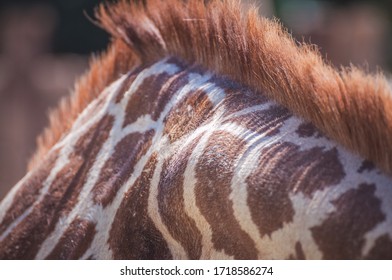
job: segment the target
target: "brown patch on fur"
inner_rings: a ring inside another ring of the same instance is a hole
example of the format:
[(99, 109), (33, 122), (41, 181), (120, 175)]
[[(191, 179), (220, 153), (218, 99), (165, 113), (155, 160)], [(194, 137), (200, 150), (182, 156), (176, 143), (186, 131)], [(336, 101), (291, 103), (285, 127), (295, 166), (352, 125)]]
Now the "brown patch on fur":
[(135, 165), (146, 152), (151, 145), (152, 139), (155, 131), (151, 130), (144, 133), (133, 133), (126, 136), (118, 143), (114, 149), (113, 155), (106, 161), (100, 173), (100, 176), (92, 191), (93, 193), (93, 199), (95, 204), (102, 204), (104, 208), (113, 200), (119, 189), (127, 180), (132, 175)]
[(247, 109), (253, 106), (261, 105), (269, 101), (264, 94), (256, 94), (247, 88), (245, 88), (237, 83), (232, 82), (229, 84), (225, 83), (226, 80), (219, 78), (216, 81), (214, 78), (214, 83), (223, 88), (226, 96), (222, 102), (222, 105), (227, 106), (225, 107), (224, 116), (226, 116), (235, 113), (244, 109)]
[(88, 248), (93, 240), (94, 236), (96, 232), (94, 223), (84, 220), (79, 219), (75, 219), (69, 226), (55, 247), (52, 251), (45, 259), (77, 259), (81, 258)]
[(364, 160), (361, 165), (359, 169), (358, 168), (357, 172), (362, 173), (366, 171), (372, 171), (375, 167), (373, 163), (367, 160)]
[(25, 212), (30, 206), (32, 206), (38, 197), (45, 181), (49, 175), (57, 160), (59, 151), (55, 150), (50, 153), (46, 159), (42, 163), (37, 170), (34, 170), (34, 172), (20, 188), (13, 199), (12, 206), (6, 213), (0, 226), (0, 235), (10, 226), (12, 222)]
[(285, 108), (279, 105), (274, 105), (267, 109), (242, 115), (228, 120), (228, 122), (233, 122), (237, 124), (259, 133), (266, 133), (265, 136), (272, 136), (278, 134), (280, 130), (280, 128), (288, 118), (292, 117), (289, 111)]
[(137, 76), (140, 72), (140, 69), (135, 69), (135, 70), (128, 74), (128, 75), (126, 79), (121, 86), (118, 93), (117, 94), (115, 102), (118, 103), (120, 103), (123, 98), (125, 94), (129, 89), (132, 84), (135, 80)]
[(361, 251), (365, 243), (365, 239), (364, 235), (370, 230), (385, 219), (385, 216), (380, 209), (381, 205), (380, 200), (374, 195), (375, 189), (375, 185), (361, 184), (357, 189), (349, 190), (336, 200), (332, 202), (336, 209), (322, 224), (311, 229), (313, 237), (323, 255), (323, 259), (358, 259), (362, 258)]
[(123, 126), (124, 127), (129, 124), (133, 123), (140, 117), (147, 114), (151, 114), (152, 119), (156, 121), (159, 115), (160, 111), (156, 110), (157, 103), (156, 102), (160, 95), (160, 91), (163, 85), (168, 82), (171, 77), (166, 73), (161, 73), (161, 74), (150, 76), (146, 78), (129, 100), (127, 106), (125, 110), (126, 114), (124, 121)]
[(99, 153), (103, 145), (108, 138), (114, 122), (114, 117), (110, 115), (106, 115), (89, 129), (88, 132), (81, 136), (76, 143), (72, 152), (69, 157), (69, 163), (57, 174), (53, 183), (48, 192), (51, 196), (62, 198), (56, 208), (58, 212), (54, 221), (56, 222), (61, 215), (66, 215), (73, 209), (77, 202), (80, 193), (87, 180), (89, 172), (96, 161)]
[[(53, 218), (56, 214), (56, 207), (52, 206), (57, 204), (59, 200), (58, 198), (46, 197), (43, 204), (40, 204), (34, 207), (33, 211), (13, 229), (11, 234), (7, 235), (4, 239), (0, 241), (0, 259), (33, 259), (39, 250), (41, 245), (48, 235), (54, 228), (56, 222), (53, 222)], [(45, 215), (41, 214), (45, 212)]]
[(195, 223), (195, 221), (186, 214), (184, 202), (184, 188), (186, 183), (184, 174), (187, 167), (188, 161), (201, 136), (200, 136), (193, 141), (193, 142), (178, 153), (174, 154), (171, 158), (164, 162), (163, 169), (158, 187), (158, 205), (162, 220), (167, 226), (170, 233), (176, 240), (180, 242), (186, 251), (189, 259), (200, 259), (202, 247), (202, 236)]
[(113, 252), (113, 259), (171, 259), (172, 256), (165, 240), (162, 235), (156, 227), (148, 214), (148, 204), (149, 188), (157, 163), (157, 155), (153, 154), (146, 165), (142, 173), (133, 186), (126, 193), (116, 214), (111, 228), (108, 242)]
[(299, 137), (305, 138), (310, 137), (319, 137), (321, 136), (317, 129), (316, 128), (312, 123), (306, 122), (308, 123), (303, 123), (297, 128), (296, 133), (297, 133)]
[(374, 259), (374, 260), (378, 259), (391, 260), (392, 258), (392, 242), (390, 236), (387, 234), (380, 236), (375, 242), (375, 244), (366, 257), (366, 259)]
[(33, 259), (38, 251), (41, 244), (46, 236), (47, 225), (46, 221), (42, 219), (43, 215), (40, 215), (40, 210), (36, 211), (33, 211), (32, 214), (19, 224), (13, 229), (12, 234), (7, 235), (5, 238), (0, 241), (0, 260)]
[(201, 90), (197, 90), (186, 95), (168, 114), (165, 118), (164, 122), (165, 126), (164, 130), (164, 134), (168, 135), (170, 142), (174, 142), (192, 131), (198, 127), (207, 120), (213, 107), (213, 105), (208, 98), (207, 94)]
[(291, 255), (290, 254), (289, 259), (294, 260), (305, 260), (306, 258), (304, 253), (302, 247), (301, 243), (298, 240), (295, 245), (295, 255)]
[(344, 176), (344, 172), (338, 158), (336, 150), (325, 151), (321, 148), (314, 148), (304, 151), (300, 151), (298, 146), (290, 143), (281, 143), (266, 148), (261, 151), (257, 167), (250, 175), (246, 181), (248, 185), (248, 203), (250, 207), (252, 219), (258, 227), (261, 236), (268, 235), (283, 227), (285, 223), (291, 222), (295, 213), (289, 195), (290, 192), (301, 192), (307, 196), (311, 197), (314, 191), (319, 191), (333, 185), (338, 184)]
[(127, 107), (125, 111), (126, 114), (123, 126), (125, 126), (134, 122), (141, 116), (147, 114), (151, 115), (152, 120), (156, 121), (173, 95), (179, 89), (187, 83), (186, 72), (184, 71), (177, 74), (170, 76), (166, 73), (147, 77), (128, 101)]
[(245, 145), (244, 141), (226, 132), (215, 132), (208, 141), (207, 146), (199, 159), (195, 168), (197, 182), (195, 187), (196, 203), (202, 214), (210, 225), (212, 233), (212, 241), (216, 250), (223, 251), (236, 259), (257, 259), (257, 252), (253, 241), (246, 232), (244, 232), (236, 219), (234, 215), (232, 202), (229, 198), (231, 191), (231, 184), (237, 156), (242, 153)]

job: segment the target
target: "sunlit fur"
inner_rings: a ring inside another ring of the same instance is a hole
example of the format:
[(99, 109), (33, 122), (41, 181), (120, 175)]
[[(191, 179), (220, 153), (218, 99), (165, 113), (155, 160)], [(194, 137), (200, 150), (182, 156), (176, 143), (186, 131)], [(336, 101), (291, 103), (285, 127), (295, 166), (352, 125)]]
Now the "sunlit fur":
[(66, 98), (50, 116), (50, 124), (38, 141), (38, 149), (30, 164), (30, 170), (69, 128), (76, 117), (91, 100), (108, 84), (130, 69), (149, 61), (156, 61), (165, 56), (173, 55), (191, 63), (196, 63), (213, 72), (226, 75), (237, 81), (254, 89), (266, 92), (269, 97), (288, 108), (296, 114), (310, 121), (328, 136), (373, 162), (388, 173), (392, 172), (392, 154), (389, 147), (392, 142), (392, 105), (391, 92), (382, 74), (370, 75), (356, 68), (337, 70), (324, 61), (314, 47), (295, 42), (278, 22), (260, 17), (256, 8), (244, 10), (239, 1), (226, 0), (220, 1), (208, 1), (150, 0), (145, 3), (124, 1), (106, 6), (102, 5), (96, 13), (100, 23), (113, 37), (113, 41), (108, 51), (99, 57), (92, 60), (90, 71), (79, 81), (72, 96)]

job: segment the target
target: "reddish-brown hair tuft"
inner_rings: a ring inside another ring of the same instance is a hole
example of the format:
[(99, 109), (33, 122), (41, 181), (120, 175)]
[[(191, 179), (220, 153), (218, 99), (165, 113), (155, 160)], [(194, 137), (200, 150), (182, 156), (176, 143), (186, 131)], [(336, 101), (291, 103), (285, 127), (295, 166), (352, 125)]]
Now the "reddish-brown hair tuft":
[(392, 175), (392, 153), (390, 148), (392, 141), (392, 97), (390, 89), (382, 74), (370, 75), (354, 67), (339, 71), (324, 62), (319, 54), (313, 47), (296, 43), (278, 22), (259, 17), (256, 8), (244, 10), (238, 0), (212, 0), (208, 1), (192, 0), (149, 0), (130, 3), (124, 0), (115, 4), (99, 7), (97, 14), (102, 26), (113, 35), (114, 40), (108, 51), (99, 59), (94, 60), (90, 70), (77, 85), (74, 94), (61, 103), (59, 107), (51, 114), (50, 125), (39, 139), (39, 148), (31, 163), (31, 167), (68, 129), (81, 110), (109, 83), (136, 65), (158, 60), (167, 56), (176, 56), (190, 63), (195, 63), (218, 74), (225, 75), (238, 82), (265, 93), (270, 98), (290, 109), (293, 113), (311, 122), (328, 136), (353, 151), (372, 161)]

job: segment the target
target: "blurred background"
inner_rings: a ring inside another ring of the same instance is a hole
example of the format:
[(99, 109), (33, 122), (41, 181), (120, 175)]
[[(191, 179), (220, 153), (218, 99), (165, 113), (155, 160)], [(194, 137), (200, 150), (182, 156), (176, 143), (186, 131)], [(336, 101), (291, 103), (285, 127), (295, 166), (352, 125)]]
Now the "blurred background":
[[(93, 17), (94, 9), (102, 1), (94, 0), (0, 0), (0, 201), (6, 193), (25, 173), (27, 163), (35, 148), (35, 139), (47, 123), (47, 111), (57, 104), (58, 100), (72, 90), (75, 79), (87, 70), (89, 56), (93, 53), (100, 53), (108, 44), (108, 35), (88, 19)], [(380, 69), (389, 73), (392, 68), (392, 0), (349, 1), (348, 0), (244, 0), (248, 3), (256, 3), (265, 17), (278, 17), (298, 41), (303, 41), (317, 45), (325, 58), (338, 67), (353, 64), (374, 71)]]

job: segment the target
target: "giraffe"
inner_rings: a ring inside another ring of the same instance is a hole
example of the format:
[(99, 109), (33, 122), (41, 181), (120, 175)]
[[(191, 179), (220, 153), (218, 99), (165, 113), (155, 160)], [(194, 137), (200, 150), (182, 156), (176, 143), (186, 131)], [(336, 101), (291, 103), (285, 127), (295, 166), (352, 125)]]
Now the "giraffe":
[(142, 3), (124, 1), (100, 7), (97, 13), (99, 24), (112, 34), (113, 40), (105, 54), (92, 60), (89, 72), (78, 82), (72, 95), (63, 100), (50, 117), (50, 125), (38, 139), (38, 148), (29, 165), (29, 171), (0, 204), (0, 259), (392, 259), (392, 155), (388, 144), (392, 138), (391, 92), (382, 74), (370, 75), (354, 68), (338, 71), (323, 61), (315, 49), (306, 45), (298, 45), (278, 23), (259, 17), (255, 8), (244, 11), (239, 1), (150, 0)]

